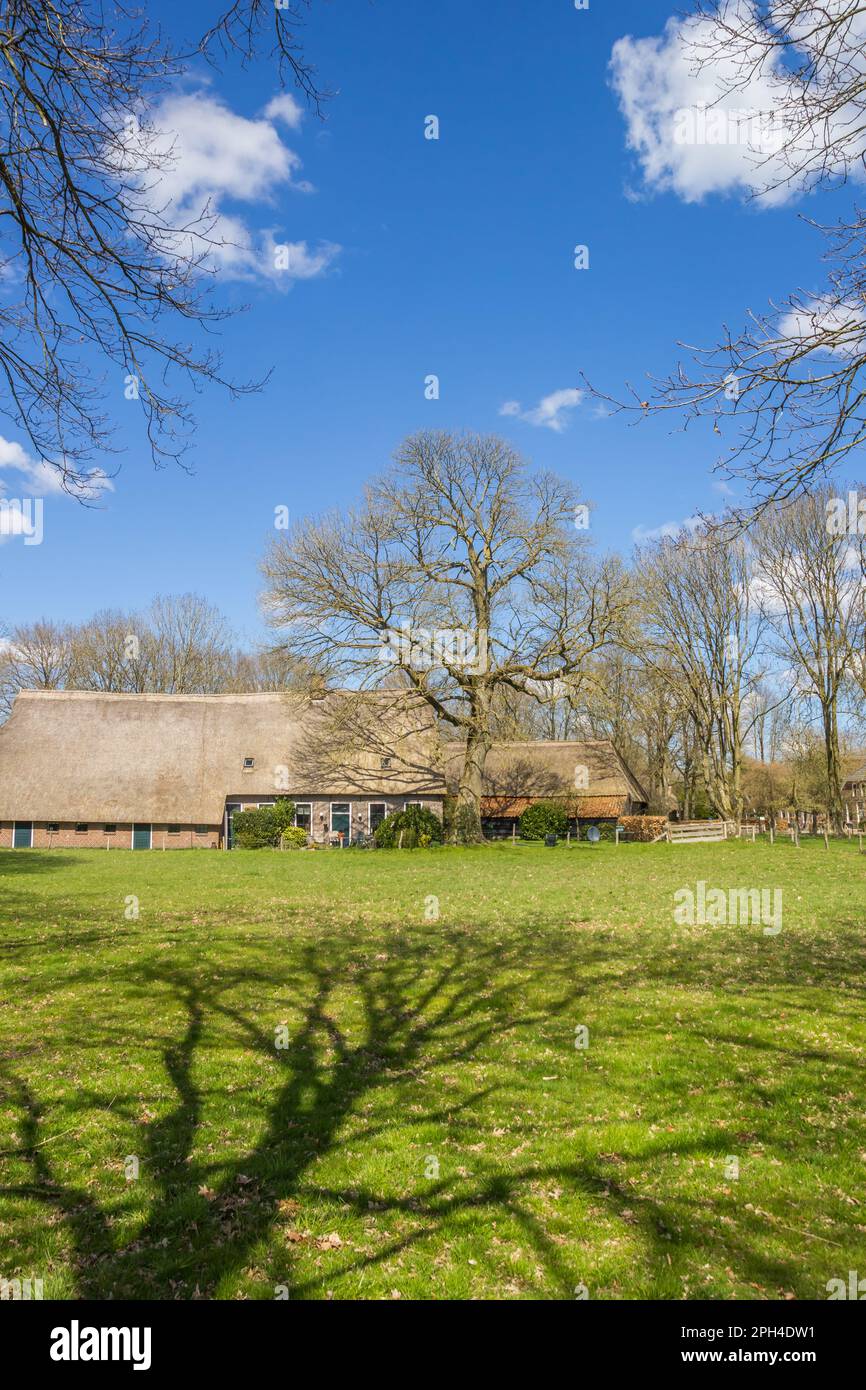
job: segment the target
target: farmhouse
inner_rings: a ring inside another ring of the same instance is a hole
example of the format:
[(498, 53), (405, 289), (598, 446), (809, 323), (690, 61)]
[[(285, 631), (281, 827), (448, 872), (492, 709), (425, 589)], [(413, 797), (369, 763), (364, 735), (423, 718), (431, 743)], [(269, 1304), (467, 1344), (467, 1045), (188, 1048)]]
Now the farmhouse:
[[(528, 806), (540, 800), (560, 802), (566, 810), (573, 834), (590, 825), (615, 824), (620, 816), (644, 813), (648, 808), (648, 796), (609, 740), (551, 741), (505, 742), (494, 744), (486, 758), (481, 811), (483, 831), (488, 838), (503, 838), (515, 834), (520, 816)], [(455, 794), (462, 766), (462, 745), (445, 745), (443, 760), (447, 789)]]
[(847, 824), (859, 827), (866, 821), (866, 763), (851, 772), (844, 782), (842, 791), (845, 807), (845, 818)]
[(0, 847), (230, 848), (233, 814), (240, 809), (271, 804), (281, 795), (296, 802), (296, 821), (318, 843), (347, 841), (372, 831), (385, 815), (415, 801), (441, 815), (445, 781), (437, 767), (437, 741), (427, 708), (392, 693), (331, 692), (319, 698), (283, 692), (223, 695), (178, 695), (21, 691), (0, 734)]

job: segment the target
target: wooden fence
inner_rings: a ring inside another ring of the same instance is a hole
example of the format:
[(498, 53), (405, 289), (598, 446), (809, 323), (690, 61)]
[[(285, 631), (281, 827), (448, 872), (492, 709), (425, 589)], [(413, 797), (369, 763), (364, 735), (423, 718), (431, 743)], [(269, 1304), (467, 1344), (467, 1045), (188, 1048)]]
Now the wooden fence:
[(667, 825), (667, 841), (672, 844), (692, 843), (727, 840), (728, 826), (725, 821), (707, 821), (672, 822)]

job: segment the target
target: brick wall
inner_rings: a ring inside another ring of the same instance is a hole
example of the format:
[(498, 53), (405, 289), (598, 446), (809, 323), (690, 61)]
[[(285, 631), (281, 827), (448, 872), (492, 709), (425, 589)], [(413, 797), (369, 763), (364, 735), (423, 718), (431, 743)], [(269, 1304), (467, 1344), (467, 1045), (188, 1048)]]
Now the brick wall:
[[(132, 827), (130, 823), (117, 823), (115, 832), (106, 834), (103, 823), (90, 823), (86, 832), (77, 832), (74, 823), (59, 823), (58, 832), (48, 832), (48, 822), (34, 822), (33, 848), (72, 848), (131, 849)], [(209, 826), (206, 834), (195, 834), (195, 826), (181, 826), (179, 834), (169, 834), (166, 824), (152, 826), (151, 844), (154, 849), (214, 848), (219, 845), (220, 826)], [(0, 848), (11, 848), (13, 842), (11, 822), (1, 822), (0, 827)]]
[[(90, 823), (84, 832), (77, 831), (74, 823), (59, 823), (58, 831), (48, 832), (49, 821), (34, 822), (33, 848), (69, 848), (130, 849), (132, 845), (132, 823), (117, 823), (115, 832), (106, 834), (103, 823)], [(209, 826), (206, 834), (196, 834), (194, 825), (182, 825), (178, 834), (169, 834), (167, 824), (153, 824), (150, 847), (159, 850), (220, 847), (223, 825)], [(369, 831), (369, 806), (372, 801), (384, 803), (387, 815), (402, 810), (408, 800), (416, 800), (441, 818), (443, 809), (441, 798), (365, 797), (350, 801), (352, 836)], [(330, 798), (288, 797), (293, 800), (311, 805), (311, 832), (313, 841), (326, 844), (330, 835)], [(227, 802), (249, 808), (271, 801), (277, 798), (244, 793), (228, 797)], [(11, 848), (13, 843), (13, 822), (0, 822), (0, 848)]]

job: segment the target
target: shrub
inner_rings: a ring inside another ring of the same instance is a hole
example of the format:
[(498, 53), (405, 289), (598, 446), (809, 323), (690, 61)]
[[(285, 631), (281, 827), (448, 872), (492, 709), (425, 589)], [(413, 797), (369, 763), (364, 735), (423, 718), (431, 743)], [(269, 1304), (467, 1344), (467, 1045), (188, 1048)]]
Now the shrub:
[(287, 798), (280, 798), (274, 803), (273, 812), (278, 829), (281, 833), (290, 829), (294, 830), (295, 803)]
[(667, 817), (656, 815), (621, 816), (618, 823), (624, 828), (628, 838), (634, 841), (645, 842), (655, 841), (663, 832), (667, 824)]
[(528, 840), (541, 840), (551, 833), (560, 836), (566, 833), (568, 821), (565, 809), (555, 802), (539, 801), (526, 808), (520, 818), (519, 829), (521, 838)]
[(233, 815), (232, 830), (233, 845), (243, 849), (256, 849), (266, 847), (273, 847), (277, 833), (274, 816), (270, 807), (237, 812)]
[(282, 831), (280, 843), (282, 849), (286, 849), (305, 848), (308, 841), (308, 834), (303, 828), (290, 826)]
[(283, 797), (272, 806), (234, 813), (232, 825), (233, 842), (242, 849), (274, 848), (278, 845), (282, 832), (291, 825), (295, 811), (294, 803)]
[(377, 848), (394, 848), (402, 844), (402, 848), (428, 847), (433, 843), (441, 843), (443, 838), (443, 824), (436, 815), (425, 807), (411, 806), (404, 810), (387, 816), (379, 825), (375, 831), (374, 838)]

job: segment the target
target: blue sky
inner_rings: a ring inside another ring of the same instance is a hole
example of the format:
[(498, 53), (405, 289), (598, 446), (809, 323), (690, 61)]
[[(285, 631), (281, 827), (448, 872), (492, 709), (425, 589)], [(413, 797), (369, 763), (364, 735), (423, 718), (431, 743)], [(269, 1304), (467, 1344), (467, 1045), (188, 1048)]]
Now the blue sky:
[[(674, 0), (595, 0), (582, 12), (569, 0), (524, 1), (316, 0), (307, 27), (306, 48), (335, 95), (325, 121), (261, 116), (278, 89), (269, 65), (202, 72), (181, 95), (243, 118), (265, 120), (270, 148), (285, 147), (301, 160), (261, 171), (257, 195), (221, 193), (220, 211), (242, 220), (255, 247), (263, 235), (304, 247), (307, 275), (287, 287), (273, 274), (223, 278), (221, 301), (250, 307), (221, 328), (226, 370), (241, 379), (274, 371), (264, 391), (234, 402), (214, 387), (198, 398), (193, 472), (153, 469), (136, 414), (119, 381), (109, 401), (125, 452), (105, 465), (122, 469), (97, 509), (48, 494), (42, 545), (25, 546), (15, 535), (0, 543), (1, 618), (10, 626), (42, 616), (79, 621), (100, 607), (136, 608), (160, 593), (199, 591), (215, 602), (248, 641), (260, 639), (257, 563), (281, 504), (294, 516), (353, 503), (365, 478), (385, 464), (403, 435), (427, 427), (499, 431), (536, 462), (573, 479), (595, 506), (591, 527), (601, 549), (631, 550), (634, 534), (721, 505), (710, 471), (720, 442), (705, 422), (682, 435), (655, 421), (631, 429), (622, 418), (600, 418), (589, 399), (561, 414), (559, 431), (500, 410), (512, 400), (528, 415), (551, 393), (579, 387), (580, 372), (610, 391), (674, 365), (676, 339), (712, 343), (719, 328), (795, 288), (818, 289), (817, 239), (798, 216), (804, 204), (756, 208), (732, 176), (704, 198), (701, 183), (652, 176), (627, 144), (628, 123), (608, 65), (616, 40), (661, 35)], [(186, 33), (206, 27), (213, 5), (189, 4), (181, 12)], [(178, 6), (153, 4), (148, 10), (176, 34)], [(628, 48), (623, 83), (644, 67), (645, 50)], [(440, 400), (425, 400), (424, 381), (433, 372), (440, 378)], [(434, 113), (440, 120), (439, 141), (424, 139), (424, 118)], [(589, 246), (590, 269), (573, 269), (574, 245)], [(11, 469), (0, 474), (8, 496), (24, 485)], [(2, 421), (0, 432), (11, 444), (26, 442)]]

